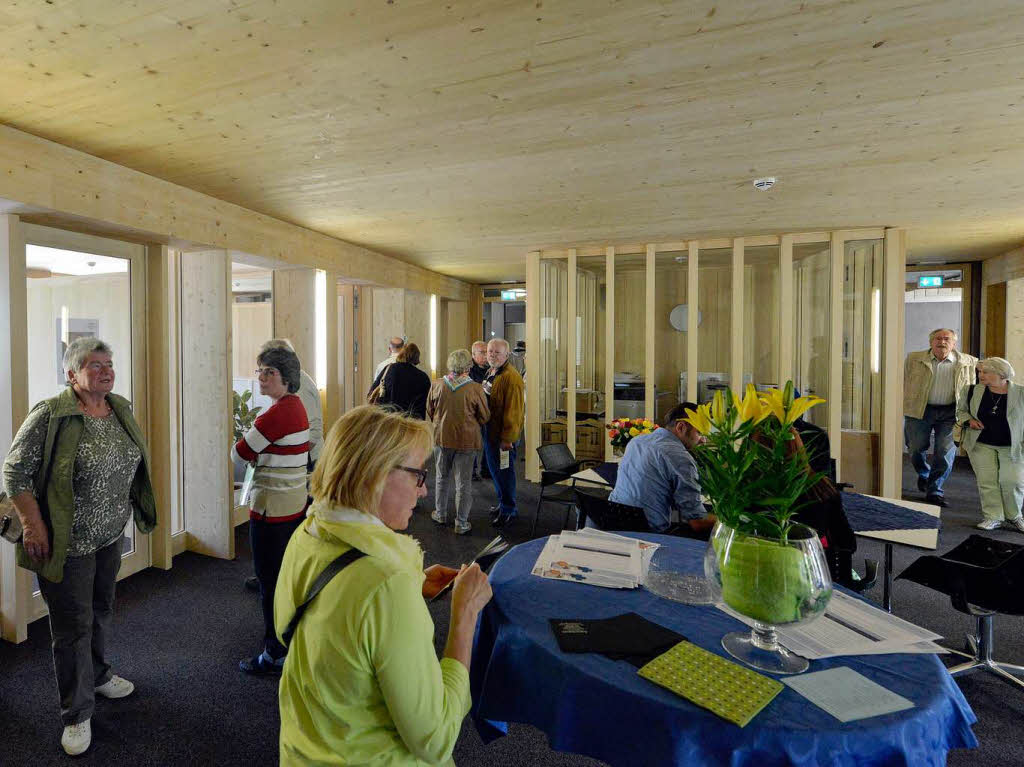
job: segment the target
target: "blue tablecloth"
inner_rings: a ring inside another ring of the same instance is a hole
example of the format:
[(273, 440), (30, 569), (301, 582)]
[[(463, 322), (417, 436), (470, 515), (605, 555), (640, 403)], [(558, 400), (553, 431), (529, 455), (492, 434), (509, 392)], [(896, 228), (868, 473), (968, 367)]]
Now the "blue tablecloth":
[[(970, 727), (977, 719), (954, 682), (935, 655), (858, 656), (811, 662), (811, 671), (845, 665), (914, 702), (915, 708), (844, 725), (787, 687), (743, 729), (638, 676), (635, 667), (594, 654), (565, 654), (560, 651), (548, 623), (548, 618), (607, 618), (631, 610), (687, 636), (694, 643), (728, 658), (719, 641), (725, 633), (745, 627), (711, 606), (683, 606), (642, 590), (613, 590), (534, 577), (529, 573), (544, 542), (542, 538), (513, 548), (495, 566), (490, 576), (494, 597), (482, 613), (471, 665), (474, 719), (485, 742), (504, 734), (506, 722), (530, 723), (547, 733), (553, 749), (586, 754), (615, 765), (720, 765), (766, 767), (782, 765), (944, 765), (948, 749), (978, 745)], [(649, 533), (637, 536), (664, 544), (670, 564), (685, 572), (701, 572), (705, 543)]]

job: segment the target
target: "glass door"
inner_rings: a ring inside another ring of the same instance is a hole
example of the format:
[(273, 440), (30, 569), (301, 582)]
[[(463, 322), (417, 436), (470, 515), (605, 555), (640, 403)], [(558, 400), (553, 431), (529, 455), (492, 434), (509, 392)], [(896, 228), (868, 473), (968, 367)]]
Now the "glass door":
[[(65, 387), (66, 377), (62, 362), (67, 345), (77, 338), (92, 336), (100, 338), (112, 348), (116, 374), (114, 392), (131, 401), (135, 416), (144, 433), (148, 432), (145, 397), (144, 314), (145, 263), (144, 246), (31, 225), (24, 225), (26, 269), (29, 406), (59, 393)], [(129, 520), (125, 528), (120, 579), (151, 565), (150, 540), (137, 530), (133, 520)], [(46, 612), (33, 578), (34, 591), (29, 612), (29, 621)]]

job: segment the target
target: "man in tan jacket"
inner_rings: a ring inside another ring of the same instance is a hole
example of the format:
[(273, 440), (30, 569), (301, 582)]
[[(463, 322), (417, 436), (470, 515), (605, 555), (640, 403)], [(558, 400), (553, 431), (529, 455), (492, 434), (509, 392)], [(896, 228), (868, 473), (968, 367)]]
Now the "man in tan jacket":
[(517, 517), (516, 498), (516, 443), (522, 430), (525, 406), (523, 379), (515, 368), (508, 362), (510, 351), (509, 343), (503, 339), (491, 339), (487, 347), (487, 355), (490, 368), (482, 386), (488, 395), (490, 417), (484, 432), (485, 442), (484, 447), (487, 464), (493, 480), (499, 504), (492, 509), (492, 521), (497, 528), (506, 525)]
[[(953, 329), (939, 328), (929, 334), (930, 350), (908, 353), (905, 363), (904, 389), (905, 438), (912, 464), (918, 476), (917, 488), (926, 494), (927, 502), (945, 507), (943, 484), (951, 472), (956, 449), (953, 439), (957, 396), (966, 386), (975, 381), (976, 357), (956, 351), (957, 335)], [(927, 461), (927, 451), (934, 432), (935, 446), (931, 464)]]

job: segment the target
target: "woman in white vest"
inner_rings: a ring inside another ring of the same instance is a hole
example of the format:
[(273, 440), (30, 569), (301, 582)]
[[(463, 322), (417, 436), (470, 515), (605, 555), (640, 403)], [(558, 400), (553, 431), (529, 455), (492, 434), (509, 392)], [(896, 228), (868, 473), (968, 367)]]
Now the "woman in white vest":
[(976, 475), (981, 501), (983, 520), (976, 525), (981, 530), (993, 530), (1003, 525), (1024, 532), (1021, 510), (1024, 499), (1024, 459), (1022, 443), (1024, 439), (1024, 386), (1010, 382), (1015, 375), (1013, 367), (1004, 358), (988, 357), (977, 364), (980, 383), (963, 387), (957, 398), (958, 406), (957, 421), (964, 426), (962, 445), (967, 452)]

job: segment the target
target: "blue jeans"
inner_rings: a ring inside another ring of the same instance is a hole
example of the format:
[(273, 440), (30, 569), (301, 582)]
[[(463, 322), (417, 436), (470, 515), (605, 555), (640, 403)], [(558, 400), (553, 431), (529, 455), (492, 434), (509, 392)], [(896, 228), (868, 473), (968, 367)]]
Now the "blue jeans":
[[(919, 478), (927, 484), (926, 494), (931, 495), (943, 496), (942, 487), (952, 470), (956, 449), (952, 436), (955, 419), (955, 405), (940, 406), (927, 405), (922, 419), (905, 417), (905, 440), (909, 451), (912, 464)], [(935, 443), (932, 465), (928, 463), (927, 452), (933, 430)]]
[(500, 444), (489, 439), (485, 427), (484, 448), (487, 466), (494, 484), (501, 515), (513, 515), (517, 514), (516, 505), (516, 458), (517, 452), (515, 444), (509, 452), (509, 468), (500, 470)]

